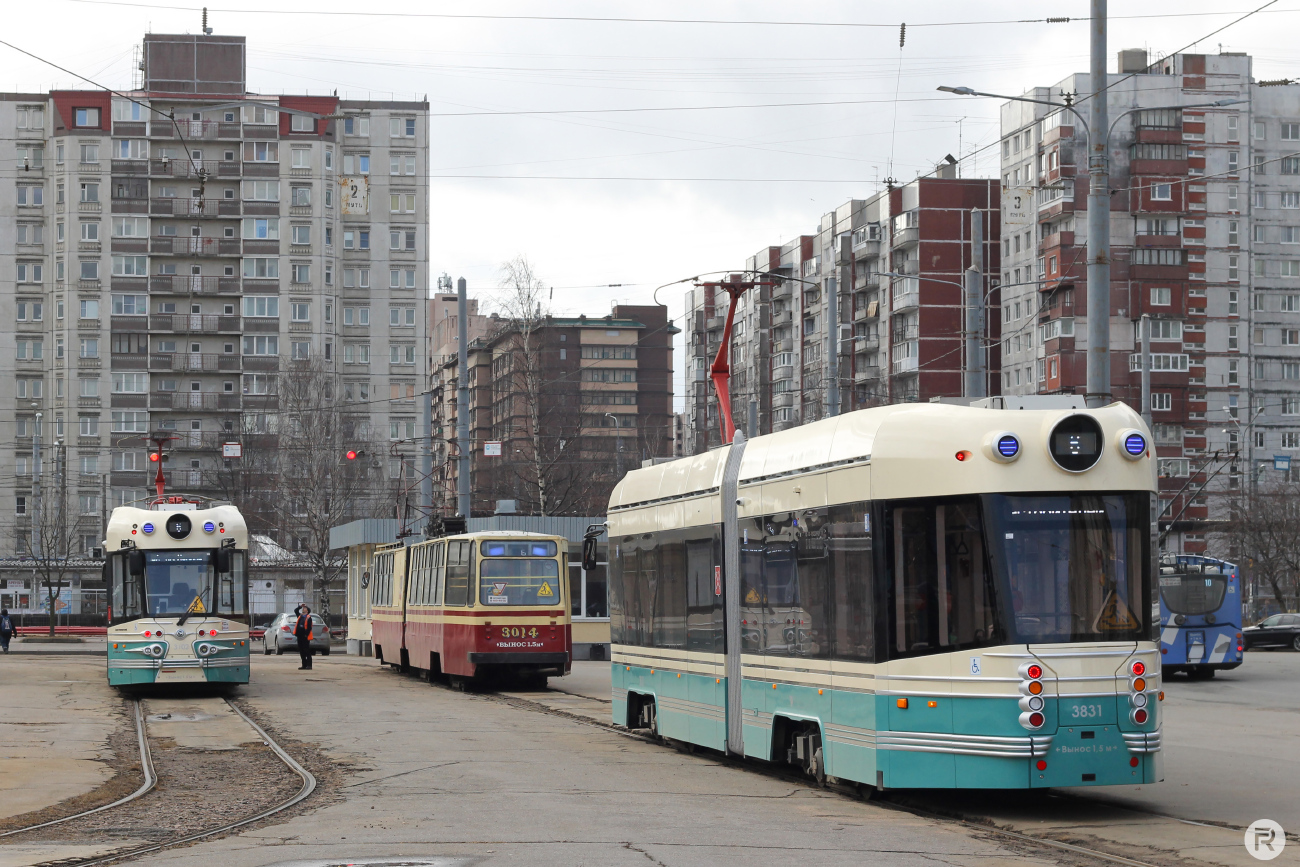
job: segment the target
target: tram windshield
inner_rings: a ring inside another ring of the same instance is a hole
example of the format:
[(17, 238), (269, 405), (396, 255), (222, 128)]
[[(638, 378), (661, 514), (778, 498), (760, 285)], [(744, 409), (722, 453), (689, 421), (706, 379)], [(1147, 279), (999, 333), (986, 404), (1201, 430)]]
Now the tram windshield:
[[(560, 603), (559, 563), (553, 557), (548, 559), (534, 558), (504, 559), (480, 559), (480, 604), (493, 606), (510, 605), (541, 605), (552, 606)], [(554, 543), (548, 543), (554, 551)]]
[(1165, 606), (1172, 613), (1188, 615), (1199, 615), (1217, 611), (1223, 604), (1228, 585), (1227, 575), (1214, 573), (1178, 572), (1162, 568), (1159, 578), (1160, 594)]
[(1123, 640), (1140, 640), (1150, 634), (1146, 624), (1151, 608), (1144, 578), (1148, 568), (1150, 530), (1143, 495), (1072, 493), (1040, 495), (988, 495), (984, 497), (994, 561), (1005, 578), (1010, 630), (1014, 641), (1028, 643)]
[(124, 554), (112, 558), (112, 599), (114, 620), (140, 616), (178, 617), (188, 612), (239, 616), (247, 613), (245, 559), (244, 551), (231, 551), (231, 572), (218, 574), (215, 570), (212, 549), (144, 551), (144, 579), (131, 575)]

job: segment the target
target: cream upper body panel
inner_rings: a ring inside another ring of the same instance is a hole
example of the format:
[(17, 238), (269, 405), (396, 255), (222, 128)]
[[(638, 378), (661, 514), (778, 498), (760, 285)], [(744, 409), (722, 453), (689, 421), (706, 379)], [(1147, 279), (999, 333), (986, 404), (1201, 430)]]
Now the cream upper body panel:
[[(233, 539), (235, 549), (248, 549), (248, 534), (245, 520), (237, 508), (231, 505), (220, 505), (205, 509), (186, 510), (165, 508), (158, 510), (124, 506), (115, 508), (110, 515), (106, 532), (105, 547), (108, 553), (121, 549), (123, 541), (129, 540), (139, 549), (188, 549), (219, 546), (229, 539)], [(184, 515), (191, 523), (190, 531), (184, 538), (174, 539), (165, 528), (166, 520), (173, 515)], [(153, 527), (152, 532), (144, 532), (147, 524)], [(209, 533), (205, 528), (210, 523), (214, 529)]]
[[(864, 500), (963, 495), (994, 492), (1155, 491), (1157, 473), (1150, 433), (1138, 413), (1118, 402), (1105, 407), (1083, 410), (1060, 409), (1026, 410), (987, 409), (945, 404), (902, 404), (862, 410), (753, 439), (747, 443), (740, 465), (740, 517)], [(719, 488), (730, 445), (703, 454), (632, 471), (615, 488), (610, 501), (610, 536), (720, 523)], [(1053, 427), (1070, 415), (1090, 415), (1100, 426), (1103, 439), (1099, 460), (1085, 472), (1068, 472), (1054, 461), (1047, 447)], [(996, 439), (1006, 432), (1015, 435), (1021, 444), (1017, 457), (1009, 462), (995, 458)], [(1135, 431), (1147, 438), (1148, 450), (1135, 460), (1122, 453), (1126, 431)], [(967, 452), (966, 460), (956, 460), (957, 452)]]

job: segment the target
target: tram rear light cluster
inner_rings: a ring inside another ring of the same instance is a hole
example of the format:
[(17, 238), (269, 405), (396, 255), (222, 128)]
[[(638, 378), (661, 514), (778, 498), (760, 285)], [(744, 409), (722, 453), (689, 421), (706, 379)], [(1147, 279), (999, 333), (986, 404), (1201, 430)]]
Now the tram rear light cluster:
[(1020, 724), (1027, 729), (1039, 729), (1045, 724), (1045, 701), (1043, 696), (1044, 688), (1042, 681), (1044, 670), (1041, 664), (1031, 662), (1022, 664), (1018, 669), (1018, 673), (1022, 680), (1018, 688), (1022, 696), (1018, 703), (1022, 712), (1019, 717)]
[(1036, 761), (1036, 766), (1037, 770), (1042, 771), (1046, 770), (1047, 764), (1045, 760), (1040, 760)]
[(963, 450), (956, 452), (955, 457), (958, 462), (963, 462), (967, 460), (971, 457), (971, 452), (967, 450)]
[[(1150, 712), (1146, 709), (1150, 699), (1147, 694), (1148, 682), (1145, 676), (1147, 672), (1147, 665), (1141, 661), (1133, 661), (1129, 668), (1130, 677), (1129, 686), (1130, 719), (1134, 724), (1143, 725), (1149, 720)], [(1163, 697), (1162, 692), (1159, 697)]]

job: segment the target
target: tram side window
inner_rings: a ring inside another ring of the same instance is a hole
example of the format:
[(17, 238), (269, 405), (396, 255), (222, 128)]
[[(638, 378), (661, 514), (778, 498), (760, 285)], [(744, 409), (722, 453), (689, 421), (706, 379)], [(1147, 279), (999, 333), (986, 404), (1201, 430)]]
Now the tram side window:
[(741, 646), (743, 651), (824, 659), (830, 657), (830, 600), (828, 594), (829, 565), (826, 509), (809, 509), (741, 521)]
[(467, 605), (469, 593), (469, 579), (473, 544), (468, 541), (449, 541), (447, 545), (447, 553), (445, 601), (446, 606), (463, 607)]
[(110, 557), (112, 573), (111, 577), (112, 611), (115, 621), (137, 617), (141, 615), (141, 579), (130, 575), (127, 566), (127, 558), (125, 554)]
[(873, 547), (870, 529), (870, 502), (861, 502), (829, 508), (828, 520), (830, 571), (830, 599), (832, 611), (832, 644), (834, 658), (858, 661), (873, 661), (875, 657), (874, 620), (875, 616)]
[(685, 542), (687, 603), (686, 616), (686, 646), (688, 650), (721, 653), (725, 651), (722, 614), (722, 595), (715, 593), (715, 577), (720, 578), (720, 573), (715, 573), (715, 567), (721, 566), (721, 558), (717, 552), (715, 538), (690, 540)]
[(439, 542), (432, 548), (432, 564), (431, 568), (432, 592), (431, 604), (438, 605), (443, 604), (443, 588), (445, 543)]
[(666, 534), (658, 540), (659, 569), (652, 616), (652, 639), (654, 647), (684, 649), (686, 645), (686, 571), (684, 542)]
[(983, 530), (978, 503), (967, 500), (895, 505), (891, 513), (893, 577), (890, 589), (890, 644), (892, 656), (903, 656), (942, 652), (960, 647), (990, 644), (1001, 637), (983, 542)]
[(627, 547), (626, 539), (620, 541), (611, 538), (609, 545), (608, 581), (611, 642), (615, 644), (633, 644), (627, 625), (629, 620), (626, 609), (629, 593), (627, 585), (633, 574), (627, 567), (624, 552)]
[(429, 546), (421, 545), (409, 549), (408, 560), (410, 564), (408, 568), (409, 582), (410, 586), (407, 590), (408, 604), (419, 605), (427, 604), (427, 565)]
[(372, 585), (372, 605), (388, 607), (392, 605), (391, 592), (391, 580), (394, 555), (390, 552), (375, 556)]

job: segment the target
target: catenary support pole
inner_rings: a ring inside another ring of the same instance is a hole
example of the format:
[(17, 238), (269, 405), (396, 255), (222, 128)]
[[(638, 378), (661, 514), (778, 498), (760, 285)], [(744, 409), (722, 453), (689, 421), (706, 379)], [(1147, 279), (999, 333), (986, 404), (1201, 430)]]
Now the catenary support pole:
[(967, 398), (975, 399), (987, 397), (986, 351), (984, 346), (983, 241), (983, 214), (978, 208), (970, 211), (971, 229), (971, 265), (965, 273), (966, 311), (966, 339), (965, 394)]
[(839, 380), (839, 310), (837, 277), (826, 277), (824, 284), (824, 296), (825, 318), (827, 327), (826, 342), (826, 398), (825, 417), (838, 416), (840, 409)]
[(458, 302), (458, 323), (457, 408), (458, 514), (468, 519), (471, 511), (471, 483), (472, 445), (470, 441), (469, 415), (470, 407), (467, 352), (468, 331), (467, 324), (467, 286), (465, 278), (459, 278), (457, 286)]
[(32, 534), (29, 548), (34, 558), (39, 559), (44, 553), (42, 543), (42, 482), (41, 478), (42, 470), (41, 439), (43, 414), (38, 412), (35, 415), (32, 439), (33, 459), (32, 513)]
[(421, 395), (422, 407), (420, 450), (421, 496), (421, 507), (424, 513), (426, 529), (431, 525), (433, 517), (432, 440), (432, 392), (426, 392)]
[(1152, 427), (1151, 384), (1151, 355), (1150, 351), (1151, 321), (1149, 314), (1143, 313), (1141, 319), (1141, 414), (1148, 427)]
[(1108, 158), (1106, 143), (1109, 126), (1107, 102), (1107, 0), (1091, 0), (1090, 36), (1089, 174), (1087, 260), (1087, 306), (1088, 330), (1086, 400), (1089, 406), (1101, 406), (1110, 402), (1110, 204)]

